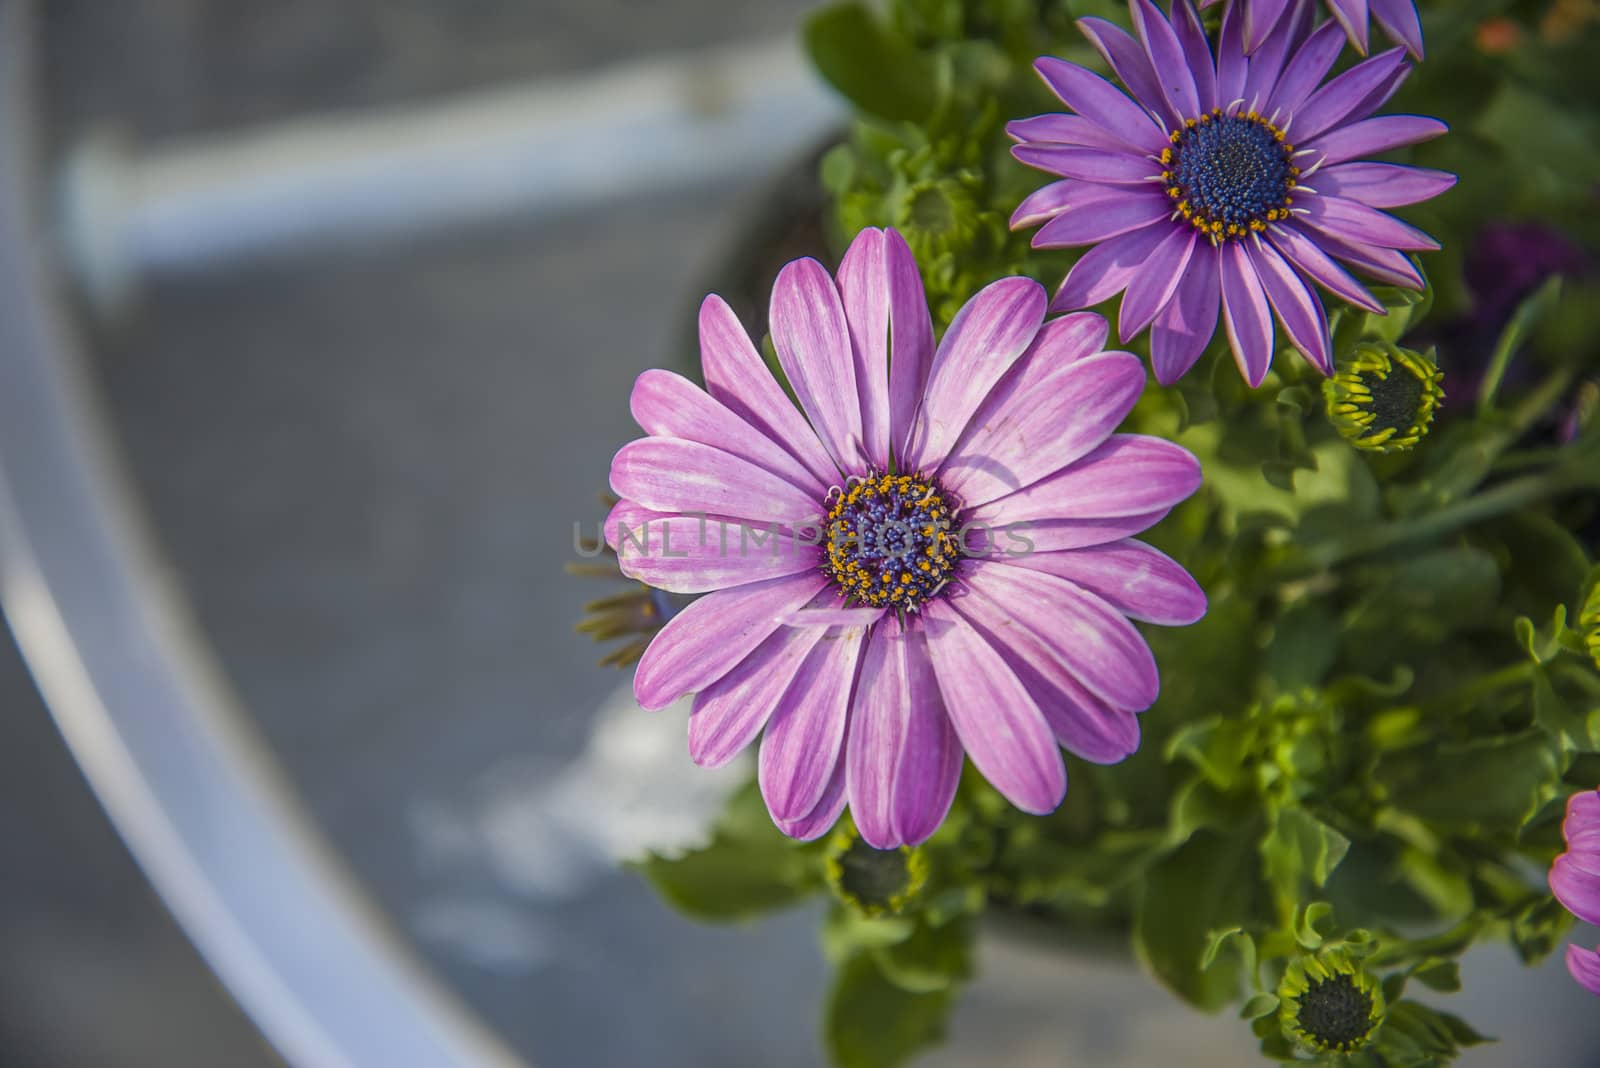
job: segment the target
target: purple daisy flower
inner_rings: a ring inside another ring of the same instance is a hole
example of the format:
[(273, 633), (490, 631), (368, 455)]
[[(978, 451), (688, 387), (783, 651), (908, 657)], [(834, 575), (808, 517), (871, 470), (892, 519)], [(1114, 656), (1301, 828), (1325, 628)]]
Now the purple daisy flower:
[(1048, 248), (1093, 245), (1070, 271), (1050, 307), (1057, 311), (1088, 307), (1123, 292), (1118, 329), (1123, 344), (1149, 326), (1157, 380), (1170, 385), (1192, 366), (1215, 332), (1219, 310), (1239, 370), (1252, 387), (1264, 380), (1274, 350), (1274, 314), (1291, 343), (1326, 375), (1333, 371), (1326, 311), (1311, 281), (1352, 304), (1381, 313), (1384, 307), (1338, 261), (1388, 284), (1420, 289), (1424, 282), (1405, 253), (1439, 247), (1429, 236), (1379, 210), (1423, 201), (1454, 185), (1455, 176), (1423, 168), (1359, 161), (1359, 157), (1439, 136), (1447, 128), (1436, 119), (1403, 115), (1367, 117), (1393, 94), (1410, 70), (1399, 48), (1374, 57), (1320, 85), (1343, 47), (1342, 33), (1334, 22), (1312, 30), (1307, 0), (1298, 0), (1254, 54), (1246, 57), (1238, 5), (1226, 10), (1215, 60), (1190, 0), (1176, 0), (1170, 22), (1150, 0), (1128, 0), (1139, 40), (1103, 19), (1084, 18), (1078, 24), (1137, 99), (1081, 66), (1044, 56), (1035, 69), (1075, 114), (1047, 114), (1009, 124), (1019, 161), (1063, 177), (1024, 199), (1012, 217), (1013, 228), (1043, 223), (1032, 244)]
[(1155, 701), (1160, 683), (1151, 650), (1129, 620), (1186, 625), (1205, 613), (1205, 596), (1181, 565), (1133, 538), (1199, 487), (1199, 463), (1183, 448), (1156, 438), (1113, 433), (1141, 395), (1146, 373), (1134, 355), (1103, 351), (1109, 328), (1100, 316), (1082, 313), (1045, 322), (1047, 294), (1029, 278), (1006, 278), (983, 289), (961, 309), (937, 347), (916, 262), (898, 232), (864, 229), (833, 276), (809, 257), (786, 264), (773, 287), (770, 322), (776, 356), (801, 407), (792, 404), (724, 300), (708, 296), (699, 314), (705, 391), (669, 371), (645, 371), (632, 392), (632, 413), (649, 436), (626, 445), (611, 463), (611, 486), (621, 499), (606, 524), (625, 574), (676, 593), (705, 593), (662, 628), (638, 664), (634, 694), (647, 710), (695, 694), (688, 730), (690, 756), (705, 767), (725, 764), (761, 735), (758, 782), (776, 825), (803, 840), (824, 834), (848, 804), (864, 840), (879, 849), (924, 841), (945, 818), (966, 755), (1002, 794), (1028, 813), (1055, 809), (1067, 788), (1060, 745), (1089, 761), (1118, 762), (1139, 745), (1138, 713)]
[[(1424, 58), (1422, 32), (1414, 0), (1326, 0), (1329, 11), (1343, 28), (1352, 44), (1365, 56), (1369, 49), (1368, 16), (1372, 16), (1393, 40), (1401, 44), (1418, 62)], [(1243, 29), (1246, 53), (1251, 55), (1264, 43), (1272, 30), (1290, 8), (1293, 0), (1237, 0), (1236, 6), (1243, 6)], [(1201, 9), (1214, 5), (1219, 0), (1201, 0)]]
[[(1600, 790), (1576, 794), (1569, 801), (1563, 828), (1567, 851), (1556, 858), (1549, 875), (1551, 891), (1564, 907), (1579, 919), (1592, 925), (1600, 925)], [(1572, 976), (1588, 990), (1600, 995), (1600, 953), (1573, 945), (1568, 947), (1567, 964)]]

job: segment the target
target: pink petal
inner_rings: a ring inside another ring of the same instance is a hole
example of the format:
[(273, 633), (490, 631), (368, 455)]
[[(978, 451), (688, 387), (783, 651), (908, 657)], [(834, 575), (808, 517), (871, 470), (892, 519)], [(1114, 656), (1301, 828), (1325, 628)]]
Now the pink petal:
[(1062, 210), (1035, 234), (1032, 243), (1035, 248), (1073, 247), (1098, 242), (1145, 227), (1169, 217), (1173, 211), (1169, 199), (1156, 189), (1137, 190), (1124, 187), (1098, 186), (1113, 191), (1114, 195), (1089, 197)]
[(904, 455), (907, 470), (934, 470), (944, 460), (986, 395), (1034, 339), (1045, 313), (1046, 297), (1042, 286), (1028, 278), (1010, 277), (986, 286), (959, 310), (939, 346), (933, 363), (922, 408), (915, 420)]
[(1005, 606), (980, 593), (954, 599), (952, 603), (993, 647), (1038, 704), (1057, 741), (1078, 756), (1097, 763), (1116, 763), (1137, 749), (1140, 733), (1135, 713), (1114, 707), (1089, 693), (1035, 628), (1021, 624)]
[(812, 599), (829, 582), (824, 576), (812, 572), (711, 593), (693, 602), (666, 624), (650, 644), (639, 663), (634, 680), (635, 696), (641, 706), (652, 711), (666, 707), (683, 695), (704, 689), (723, 677), (778, 629), (777, 617)]
[(969, 568), (962, 581), (974, 598), (985, 598), (994, 605), (998, 622), (1007, 624), (995, 633), (998, 641), (1011, 642), (1013, 634), (1033, 633), (1077, 682), (1106, 703), (1131, 710), (1147, 709), (1159, 695), (1159, 677), (1153, 655), (1145, 641), (1128, 619), (1102, 599), (1074, 584), (1047, 572), (994, 561), (976, 561)]
[(1011, 152), (1016, 159), (1027, 165), (1053, 174), (1095, 183), (1142, 186), (1161, 173), (1160, 167), (1149, 158), (1124, 151), (1108, 150), (1056, 144), (1020, 144), (1012, 147)]
[(1231, 3), (1224, 9), (1217, 51), (1217, 104), (1227, 110), (1244, 96), (1249, 65), (1245, 52), (1243, 3)]
[(851, 341), (840, 294), (824, 267), (814, 259), (802, 257), (783, 266), (773, 287), (770, 308), (771, 337), (780, 363), (800, 403), (837, 466), (853, 472), (864, 466), (861, 411)]
[(1158, 153), (1167, 143), (1166, 134), (1139, 105), (1102, 78), (1080, 66), (1051, 57), (1042, 57), (1033, 64), (1050, 89), (1072, 110), (1093, 122), (1103, 130), (1134, 148), (1145, 152)]
[(805, 607), (781, 616), (778, 621), (785, 627), (798, 628), (826, 628), (840, 626), (866, 627), (875, 623), (885, 615), (886, 608), (845, 608)]
[(1042, 375), (1011, 378), (989, 396), (939, 473), (943, 486), (971, 507), (1005, 496), (1071, 465), (1104, 442), (1128, 414), (1142, 393), (1146, 375), (1142, 363), (1131, 354), (1111, 352), (1055, 367)]
[(1042, 374), (1051, 367), (1097, 355), (1104, 351), (1110, 330), (1103, 316), (1090, 312), (1077, 312), (1045, 321), (1035, 338), (1013, 369), (1011, 375), (1019, 375), (1024, 368), (1033, 374)]
[(1364, 56), (1369, 50), (1368, 21), (1368, 0), (1328, 0), (1329, 9), (1334, 18), (1345, 30), (1349, 39), (1358, 51)]
[(749, 542), (747, 528), (702, 516), (675, 516), (646, 520), (631, 528), (631, 535), (617, 547), (620, 572), (653, 587), (675, 593), (700, 593), (758, 582), (820, 567), (821, 554), (814, 543), (804, 543), (792, 532), (781, 532), (766, 539), (758, 548)]
[(1030, 194), (1021, 201), (1009, 220), (1010, 229), (1016, 230), (1034, 226), (1047, 220), (1067, 206), (1078, 189), (1084, 188), (1084, 183), (1072, 180), (1062, 180), (1047, 184)]
[(1159, 222), (1105, 241), (1084, 253), (1069, 271), (1051, 304), (1051, 311), (1063, 311), (1093, 306), (1121, 292), (1137, 275), (1164, 239), (1174, 231), (1173, 227)]
[(774, 824), (787, 836), (803, 841), (811, 841), (824, 835), (835, 826), (845, 807), (846, 801), (845, 762), (838, 758), (821, 798), (811, 811), (800, 819), (790, 820), (774, 817)]
[(1363, 286), (1312, 241), (1296, 229), (1274, 225), (1269, 230), (1268, 241), (1294, 265), (1330, 292), (1355, 305), (1380, 315), (1387, 314), (1385, 307)]
[(1323, 230), (1307, 236), (1326, 250), (1328, 254), (1359, 268), (1379, 281), (1392, 285), (1421, 290), (1424, 284), (1415, 266), (1405, 254), (1393, 249), (1367, 245), (1357, 241), (1344, 240)]
[(856, 671), (866, 637), (861, 628), (850, 628), (826, 633), (800, 667), (791, 686), (771, 713), (761, 745), (758, 766), (758, 783), (769, 810), (776, 820), (797, 820), (813, 810), (822, 799), (843, 746)]
[(1127, 32), (1113, 23), (1099, 17), (1085, 17), (1077, 20), (1077, 26), (1139, 103), (1156, 114), (1156, 120), (1170, 129), (1179, 125), (1185, 116), (1173, 110), (1167, 102), (1146, 49)]
[(1424, 58), (1423, 35), (1414, 0), (1370, 0), (1371, 14), (1391, 37), (1403, 43), (1410, 55), (1420, 63)]
[(882, 230), (867, 227), (858, 234), (841, 261), (836, 279), (849, 331), (854, 357), (854, 376), (860, 396), (863, 449), (868, 460), (879, 470), (888, 469), (890, 448), (890, 411), (888, 385), (890, 316), (886, 237)]
[(1273, 326), (1268, 302), (1248, 255), (1238, 242), (1228, 242), (1222, 246), (1220, 270), (1223, 318), (1234, 356), (1242, 376), (1251, 388), (1258, 387), (1269, 369), (1273, 348)]
[(1039, 815), (1058, 807), (1066, 791), (1065, 768), (1053, 734), (1032, 697), (997, 652), (946, 600), (936, 599), (928, 603), (920, 615), (928, 634), (930, 660), (953, 727), (976, 767), (1001, 794), (1023, 811)]
[(1600, 873), (1583, 870), (1570, 854), (1563, 854), (1556, 859), (1549, 874), (1549, 884), (1552, 893), (1565, 908), (1583, 922), (1600, 926)]
[(1365, 98), (1391, 77), (1405, 63), (1403, 50), (1397, 47), (1365, 61), (1333, 78), (1312, 94), (1295, 114), (1287, 132), (1295, 143), (1308, 142), (1351, 117)]
[(920, 620), (911, 626), (906, 636), (905, 675), (908, 685), (908, 708), (902, 756), (896, 768), (893, 792), (893, 817), (897, 836), (907, 845), (917, 845), (929, 838), (945, 819), (959, 784), (964, 760), (964, 751), (945, 707), (931, 661), (926, 634)]
[(1158, 625), (1175, 626), (1190, 625), (1204, 616), (1207, 608), (1206, 595), (1190, 574), (1171, 558), (1140, 541), (1131, 539), (1068, 552), (1041, 552), (1010, 561), (1022, 567), (1048, 572), (1075, 584), (1105, 600), (1118, 611), (1131, 618)]
[[(1305, 143), (1301, 159), (1317, 161), (1326, 166), (1411, 145), (1439, 137), (1448, 132), (1448, 126), (1436, 118), (1410, 115), (1386, 115), (1361, 120), (1332, 130), (1321, 137)], [(1314, 186), (1316, 178), (1313, 174), (1306, 180)]]
[(1332, 67), (1344, 45), (1344, 36), (1340, 28), (1331, 21), (1323, 24), (1295, 53), (1275, 87), (1267, 106), (1268, 114), (1292, 115), (1320, 85)]
[(1184, 119), (1198, 117), (1200, 110), (1199, 97), (1184, 49), (1168, 20), (1150, 0), (1129, 0), (1129, 7), (1134, 26), (1142, 41), (1164, 98), (1173, 114)]
[(1358, 201), (1374, 208), (1388, 208), (1408, 205), (1431, 199), (1456, 185), (1456, 176), (1440, 170), (1377, 162), (1352, 162), (1324, 168), (1313, 177), (1317, 193)]
[(893, 822), (893, 777), (903, 749), (905, 725), (910, 705), (904, 662), (904, 637), (897, 620), (891, 619), (871, 632), (863, 657), (845, 753), (846, 781), (852, 816), (863, 839), (874, 848), (887, 849), (902, 845)]
[(1094, 451), (1065, 470), (982, 508), (981, 513), (999, 527), (1011, 524), (1097, 517), (1137, 516), (1170, 508), (1190, 495), (1202, 484), (1199, 463), (1184, 447), (1161, 439), (1132, 434), (1116, 434)]
[(701, 305), (699, 323), (702, 369), (709, 395), (789, 451), (823, 486), (839, 482), (838, 471), (810, 426), (788, 398), (751, 343), (746, 332), (723, 299), (710, 294)]
[(891, 348), (889, 381), (891, 440), (898, 454), (903, 456), (925, 393), (935, 353), (931, 318), (922, 281), (912, 253), (902, 235), (892, 228), (886, 231), (885, 251), (889, 285)]
[(1184, 275), (1199, 241), (1198, 235), (1191, 227), (1172, 230), (1157, 248), (1143, 267), (1129, 283), (1119, 311), (1118, 330), (1119, 339), (1125, 344), (1147, 327), (1168, 302)]
[(1315, 196), (1300, 199), (1305, 207), (1305, 214), (1298, 217), (1303, 224), (1350, 241), (1401, 250), (1432, 251), (1440, 247), (1438, 242), (1419, 230), (1391, 216), (1353, 200), (1329, 196)]
[(739, 517), (761, 525), (772, 523), (791, 526), (822, 518), (821, 500), (789, 482), (730, 453), (700, 443), (672, 438), (643, 438), (626, 444), (611, 461), (610, 487), (619, 496), (660, 512), (684, 514), (702, 513)]
[(1332, 346), (1326, 314), (1320, 302), (1287, 262), (1267, 243), (1253, 239), (1247, 250), (1253, 266), (1271, 305), (1291, 342), (1325, 376), (1333, 375)]
[(651, 436), (679, 438), (708, 445), (738, 456), (786, 480), (812, 495), (825, 494), (829, 484), (820, 482), (789, 451), (682, 376), (669, 371), (652, 369), (641, 373), (630, 396), (630, 408), (637, 423)]
[[(1262, 112), (1289, 59), (1300, 42), (1299, 30), (1307, 18), (1308, 8), (1303, 0), (1290, 0), (1294, 10), (1264, 18), (1257, 8), (1257, 0), (1253, 0), (1245, 8), (1248, 34), (1256, 37), (1246, 45), (1250, 57), (1243, 95), (1246, 108)], [(1284, 5), (1283, 0), (1274, 0), (1281, 9)], [(1278, 116), (1280, 122), (1286, 117)]]
[(968, 520), (977, 525), (969, 540), (976, 546), (976, 529), (981, 528), (989, 534), (993, 555), (1008, 557), (1025, 557), (1030, 554), (1062, 551), (1111, 543), (1143, 532), (1164, 518), (1170, 509), (1162, 509), (1128, 516), (1049, 520), (1025, 520), (1012, 524), (994, 516), (1003, 516), (1006, 499), (973, 510)]
[(824, 634), (821, 629), (801, 630), (780, 627), (755, 650), (725, 675), (696, 695), (688, 724), (688, 749), (693, 762), (708, 769), (722, 766), (746, 749), (766, 724), (776, 706), (793, 681), (801, 665)]
[(1600, 995), (1600, 951), (1592, 951), (1573, 944), (1567, 946), (1566, 959), (1569, 972), (1578, 983), (1592, 993)]
[(1563, 823), (1563, 833), (1569, 847), (1589, 846), (1600, 853), (1600, 790), (1588, 790), (1574, 794), (1569, 799)]
[(1245, 52), (1254, 55), (1266, 41), (1270, 33), (1283, 19), (1283, 12), (1289, 0), (1241, 0), (1245, 11)]
[(1215, 63), (1203, 25), (1190, 0), (1174, 0), (1172, 7), (1172, 23), (1183, 50), (1186, 64), (1195, 81), (1200, 111), (1205, 112), (1229, 102), (1218, 100)]
[(948, 811), (959, 777), (963, 753), (947, 718), (927, 656), (926, 641), (919, 623), (906, 631), (892, 619), (872, 633), (862, 666), (845, 758), (851, 811), (860, 833), (871, 846), (882, 849), (920, 842), (935, 830)]
[(1153, 321), (1151, 337), (1152, 366), (1158, 382), (1168, 386), (1179, 380), (1202, 354), (1214, 335), (1220, 300), (1219, 279), (1219, 249), (1206, 243), (1196, 248), (1173, 296)]
[(1055, 143), (1096, 148), (1126, 151), (1131, 147), (1121, 139), (1108, 133), (1082, 116), (1059, 113), (1051, 113), (1010, 121), (1005, 128), (1008, 136), (1021, 143)]

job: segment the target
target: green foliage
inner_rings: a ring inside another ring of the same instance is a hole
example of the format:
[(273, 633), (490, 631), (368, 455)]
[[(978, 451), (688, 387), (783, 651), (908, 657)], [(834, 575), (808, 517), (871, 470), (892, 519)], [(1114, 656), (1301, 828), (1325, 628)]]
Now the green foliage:
[[(1418, 260), (1428, 283), (1423, 293), (1373, 286), (1385, 315), (1328, 302), (1336, 357), (1377, 345), (1436, 352), (1446, 400), (1410, 451), (1381, 455), (1355, 448), (1328, 423), (1319, 375), (1285, 347), (1259, 390), (1243, 385), (1220, 335), (1176, 387), (1150, 385), (1123, 429), (1177, 440), (1202, 460), (1205, 488), (1144, 537), (1188, 567), (1209, 594), (1209, 614), (1192, 627), (1144, 629), (1163, 672), (1161, 699), (1141, 717), (1142, 748), (1115, 768), (1069, 760), (1070, 795), (1053, 815), (1018, 814), (969, 768), (947, 822), (927, 845), (928, 884), (902, 914), (868, 917), (834, 902), (822, 932), (836, 974), (826, 1013), (826, 1047), (837, 1065), (897, 1066), (940, 1037), (947, 1012), (973, 969), (973, 946), (987, 914), (1000, 912), (1073, 942), (1128, 944), (1155, 979), (1202, 1010), (1236, 1005), (1269, 1058), (1305, 1061), (1280, 1025), (1280, 979), (1307, 956), (1354, 960), (1383, 988), (1384, 1017), (1364, 1047), (1335, 1061), (1349, 1068), (1437, 1068), (1484, 1039), (1460, 1020), (1404, 995), (1413, 983), (1433, 1000), (1473, 980), (1458, 962), (1473, 944), (1497, 939), (1534, 963), (1558, 946), (1572, 919), (1552, 901), (1542, 874), (1561, 847), (1558, 819), (1567, 795), (1600, 782), (1600, 652), (1597, 545), (1600, 541), (1600, 418), (1592, 413), (1600, 372), (1600, 282), (1583, 278), (1526, 279), (1497, 312), (1465, 259), (1488, 222), (1543, 220), (1593, 256), (1600, 243), (1592, 186), (1600, 167), (1600, 24), (1560, 35), (1512, 0), (1423, 5), (1430, 52), (1387, 110), (1440, 115), (1455, 132), (1392, 158), (1460, 172), (1460, 186), (1433, 203), (1398, 212), (1444, 245)], [(1048, 180), (1011, 159), (1005, 121), (1059, 109), (1030, 68), (1040, 53), (1100, 66), (1070, 23), (1084, 14), (1127, 21), (1118, 0), (891, 0), (885, 6), (833, 3), (807, 21), (805, 43), (820, 72), (857, 110), (847, 133), (820, 164), (837, 248), (864, 226), (896, 226), (914, 249), (939, 329), (981, 285), (1017, 273), (1054, 286), (1077, 254), (1035, 251), (1007, 222), (1018, 201)], [(699, 918), (737, 920), (824, 892), (822, 847), (790, 843), (770, 827), (753, 787), (736, 798), (706, 848), (639, 865), (667, 899)], [(1483, 19), (1504, 18), (1513, 31), (1505, 48), (1482, 44)]]

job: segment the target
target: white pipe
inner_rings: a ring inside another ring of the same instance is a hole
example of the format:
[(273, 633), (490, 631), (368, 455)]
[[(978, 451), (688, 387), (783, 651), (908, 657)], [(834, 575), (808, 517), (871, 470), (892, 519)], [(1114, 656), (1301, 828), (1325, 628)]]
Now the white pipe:
[(62, 193), (63, 231), (69, 259), (96, 304), (114, 305), (129, 296), (141, 274), (201, 270), (221, 262), (334, 243), (409, 236), (464, 224), (574, 213), (623, 198), (768, 173), (841, 122), (844, 109), (811, 72), (791, 41), (649, 61), (564, 81), (486, 90), (395, 111), (311, 117), (131, 153), (126, 144), (104, 135), (89, 138), (68, 163)]

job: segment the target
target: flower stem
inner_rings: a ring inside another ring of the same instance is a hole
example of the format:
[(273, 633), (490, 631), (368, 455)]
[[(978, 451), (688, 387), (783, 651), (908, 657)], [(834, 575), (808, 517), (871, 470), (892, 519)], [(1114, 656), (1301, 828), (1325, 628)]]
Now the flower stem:
[(1381, 524), (1351, 532), (1348, 536), (1312, 545), (1291, 566), (1289, 577), (1298, 577), (1332, 567), (1343, 562), (1413, 542), (1431, 540), (1488, 519), (1517, 511), (1541, 500), (1600, 482), (1599, 474), (1576, 467), (1559, 467), (1538, 474), (1518, 478), (1428, 514)]

